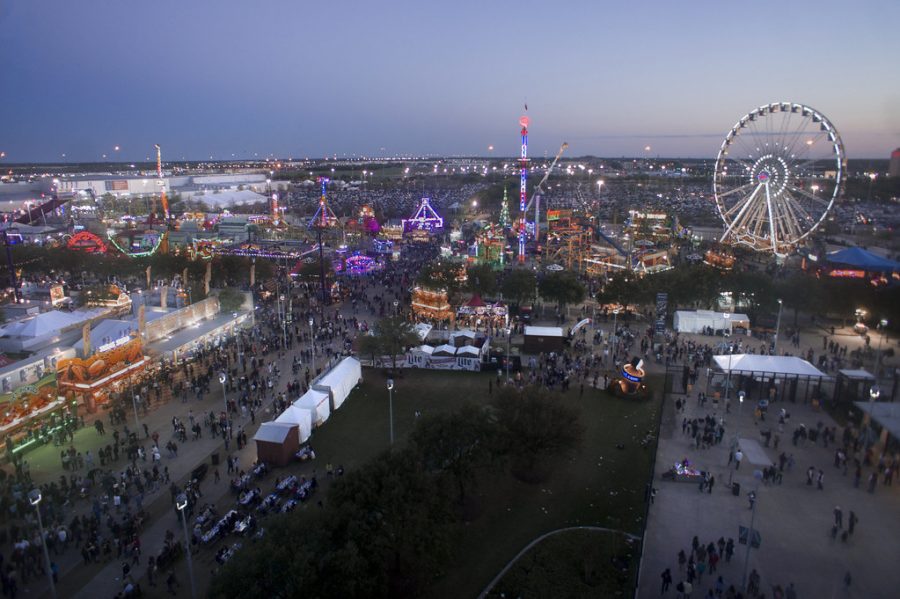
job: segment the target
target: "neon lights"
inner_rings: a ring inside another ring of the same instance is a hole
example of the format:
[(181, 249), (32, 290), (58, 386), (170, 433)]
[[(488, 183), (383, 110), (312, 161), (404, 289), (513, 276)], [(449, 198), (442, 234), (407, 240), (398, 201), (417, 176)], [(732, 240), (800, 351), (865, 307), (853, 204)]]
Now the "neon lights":
[(525, 261), (525, 251), (527, 220), (525, 211), (527, 202), (527, 146), (528, 126), (530, 121), (528, 117), (523, 115), (519, 121), (521, 128), (520, 180), (520, 211), (521, 213), (519, 226), (518, 245), (518, 259), (521, 264)]
[(443, 228), (444, 220), (437, 213), (430, 204), (429, 198), (423, 196), (417, 211), (411, 219), (402, 219), (402, 227), (404, 233), (415, 231), (425, 231), (432, 232)]
[(157, 237), (150, 249), (142, 251), (130, 251), (121, 247), (116, 240), (116, 235), (115, 231), (111, 230), (107, 233), (108, 238), (117, 249), (122, 253), (130, 257), (135, 258), (153, 256), (159, 248), (166, 235), (165, 231)]
[(89, 253), (106, 253), (108, 249), (107, 244), (98, 236), (87, 231), (81, 231), (72, 236), (67, 243), (67, 248), (72, 250), (83, 251)]

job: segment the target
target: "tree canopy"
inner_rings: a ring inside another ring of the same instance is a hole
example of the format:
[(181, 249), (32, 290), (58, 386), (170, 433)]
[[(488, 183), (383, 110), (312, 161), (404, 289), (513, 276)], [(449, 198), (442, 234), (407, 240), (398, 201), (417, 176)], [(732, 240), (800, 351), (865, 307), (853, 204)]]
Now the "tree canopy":
[(557, 303), (561, 310), (567, 305), (579, 303), (585, 299), (586, 293), (585, 288), (574, 273), (567, 271), (560, 271), (546, 274), (541, 280), (539, 284), (539, 288), (541, 296)]
[(536, 288), (536, 277), (533, 271), (523, 268), (515, 268), (505, 273), (501, 286), (502, 291), (505, 297), (512, 303), (518, 305), (522, 303), (526, 298), (533, 296)]

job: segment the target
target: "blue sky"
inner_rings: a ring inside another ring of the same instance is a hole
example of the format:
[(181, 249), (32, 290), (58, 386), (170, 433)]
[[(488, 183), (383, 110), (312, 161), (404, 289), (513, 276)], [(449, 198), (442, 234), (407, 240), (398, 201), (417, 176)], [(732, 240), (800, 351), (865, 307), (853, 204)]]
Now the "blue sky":
[(900, 144), (900, 41), (900, 1), (681, 2), (648, 0), (632, 2), (456, 1), (154, 0), (0, 0), (0, 147), (7, 162), (99, 159), (103, 153), (125, 160), (145, 159), (160, 142), (166, 157), (195, 159), (263, 156), (388, 155), (403, 153), (480, 154), (514, 155), (518, 152), (517, 121), (527, 100), (531, 120), (531, 155), (554, 154), (562, 141), (569, 141), (571, 155), (640, 156), (648, 144), (654, 156), (714, 157), (723, 136), (740, 116), (760, 104), (778, 100), (805, 103), (825, 113), (841, 132), (849, 158), (885, 157)]

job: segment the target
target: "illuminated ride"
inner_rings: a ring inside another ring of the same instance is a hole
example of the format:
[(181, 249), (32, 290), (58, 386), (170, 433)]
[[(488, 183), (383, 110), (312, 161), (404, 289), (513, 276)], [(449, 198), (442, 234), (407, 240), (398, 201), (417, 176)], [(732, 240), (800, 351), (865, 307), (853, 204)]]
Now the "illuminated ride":
[(434, 209), (431, 205), (429, 198), (423, 197), (415, 214), (409, 219), (402, 219), (402, 227), (404, 233), (413, 233), (417, 231), (422, 231), (430, 233), (443, 229), (444, 224), (444, 220)]
[(846, 159), (841, 139), (833, 124), (819, 112), (805, 105), (784, 102), (763, 105), (741, 118), (728, 133), (720, 148), (715, 166), (713, 189), (718, 210), (726, 228), (720, 241), (745, 246), (782, 257), (789, 253), (824, 221), (840, 194), (846, 170)]
[(107, 244), (98, 236), (87, 231), (80, 231), (69, 238), (66, 245), (67, 249), (89, 253), (95, 253), (102, 254), (107, 252)]
[(147, 229), (122, 229), (118, 230), (110, 229), (107, 234), (109, 241), (124, 255), (134, 258), (146, 257), (155, 254), (163, 244), (167, 235), (167, 231), (149, 228)]
[[(520, 216), (518, 227), (518, 263), (525, 263), (525, 252), (527, 232), (527, 187), (528, 165), (527, 145), (528, 141), (528, 127), (530, 120), (527, 115), (523, 115), (519, 120), (521, 127), (520, 179), (520, 200), (519, 204)], [(527, 112), (527, 103), (525, 107)]]

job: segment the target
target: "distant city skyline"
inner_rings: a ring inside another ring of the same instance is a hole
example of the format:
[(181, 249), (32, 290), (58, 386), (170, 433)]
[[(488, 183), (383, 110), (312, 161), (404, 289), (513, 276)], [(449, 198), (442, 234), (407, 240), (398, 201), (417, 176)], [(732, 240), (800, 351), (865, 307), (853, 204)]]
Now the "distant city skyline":
[(515, 156), (518, 152), (518, 119), (527, 101), (531, 123), (529, 151), (533, 157), (553, 156), (563, 141), (570, 143), (569, 156), (714, 158), (726, 133), (742, 115), (762, 104), (778, 101), (802, 102), (824, 113), (840, 131), (849, 159), (887, 159), (900, 144), (900, 79), (895, 74), (900, 42), (893, 29), (900, 18), (900, 2), (870, 0), (849, 5), (835, 1), (759, 2), (752, 9), (733, 3), (649, 1), (626, 6), (584, 1), (558, 6), (536, 1), (437, 4), (407, 1), (326, 3), (160, 0), (151, 4), (51, 0), (0, 3), (0, 78), (4, 97), (0, 131), (1, 163), (115, 161), (154, 159), (153, 143), (162, 144), (164, 160), (217, 160), (280, 157), (439, 155)]

